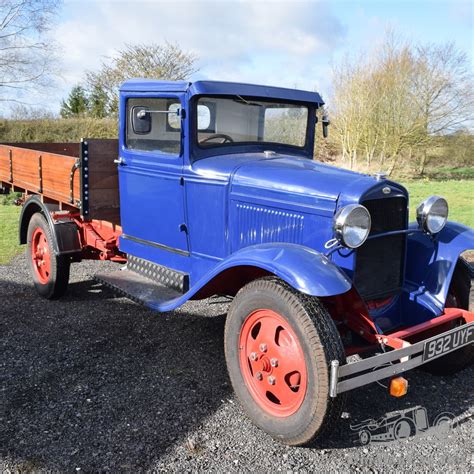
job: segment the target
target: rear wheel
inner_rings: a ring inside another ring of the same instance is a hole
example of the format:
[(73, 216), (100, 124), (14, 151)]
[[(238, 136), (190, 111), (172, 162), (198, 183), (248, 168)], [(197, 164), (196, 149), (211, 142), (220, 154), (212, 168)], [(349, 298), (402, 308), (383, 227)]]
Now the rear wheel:
[(225, 332), (225, 354), (230, 377), (235, 391), (244, 408), (254, 423), (275, 438), (287, 444), (294, 445), (307, 444), (334, 426), (342, 411), (344, 397), (329, 398), (330, 361), (337, 360), (342, 364), (345, 360), (343, 347), (337, 330), (327, 311), (316, 298), (301, 294), (277, 278), (264, 278), (250, 283), (243, 288), (234, 299), (227, 318)]
[(58, 298), (64, 294), (67, 288), (69, 279), (70, 261), (67, 257), (59, 256), (54, 253), (53, 240), (54, 239), (49, 224), (41, 213), (37, 213), (32, 216), (28, 227), (27, 250), (28, 263), (35, 287), (39, 294), (48, 299), (53, 299)]
[[(474, 272), (472, 266), (464, 259), (461, 256), (458, 260), (451, 283), (446, 302), (446, 307), (465, 309), (474, 313)], [(451, 375), (456, 373), (468, 366), (474, 361), (474, 345), (471, 344), (435, 360), (421, 367), (434, 375)], [(453, 328), (460, 323), (457, 322), (453, 324)]]

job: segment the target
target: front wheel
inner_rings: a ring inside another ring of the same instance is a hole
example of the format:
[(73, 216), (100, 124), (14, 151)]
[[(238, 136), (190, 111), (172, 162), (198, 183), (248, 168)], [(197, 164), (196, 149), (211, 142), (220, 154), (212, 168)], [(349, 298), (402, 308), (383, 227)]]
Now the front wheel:
[(254, 423), (275, 438), (286, 444), (293, 445), (307, 444), (334, 426), (342, 411), (344, 397), (329, 398), (330, 361), (336, 360), (344, 364), (345, 358), (342, 343), (337, 330), (327, 311), (317, 299), (298, 292), (277, 278), (264, 278), (249, 283), (235, 297), (227, 318), (225, 332), (225, 351), (228, 370), (234, 390), (247, 413)]
[(28, 227), (27, 250), (27, 258), (34, 285), (40, 295), (48, 299), (53, 299), (58, 298), (64, 294), (68, 286), (70, 267), (70, 261), (67, 257), (59, 256), (54, 253), (53, 242), (54, 237), (48, 223), (42, 214), (37, 213), (32, 216)]

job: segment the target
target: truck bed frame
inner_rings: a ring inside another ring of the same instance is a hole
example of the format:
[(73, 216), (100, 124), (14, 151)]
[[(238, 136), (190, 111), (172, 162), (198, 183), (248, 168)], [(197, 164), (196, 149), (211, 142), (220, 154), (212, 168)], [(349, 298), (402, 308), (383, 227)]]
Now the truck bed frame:
[[(81, 250), (76, 257), (80, 259), (85, 258), (125, 261), (124, 255), (118, 251), (118, 238), (121, 234), (119, 192), (117, 167), (114, 162), (118, 155), (118, 139), (83, 139), (78, 143), (0, 143), (0, 192), (6, 193), (11, 191), (23, 193), (23, 200), (26, 204), (35, 195), (34, 201), (43, 206), (43, 214), (47, 209), (48, 217), (53, 224), (69, 220), (74, 222), (78, 227)], [(20, 229), (20, 241), (25, 233), (25, 229)]]

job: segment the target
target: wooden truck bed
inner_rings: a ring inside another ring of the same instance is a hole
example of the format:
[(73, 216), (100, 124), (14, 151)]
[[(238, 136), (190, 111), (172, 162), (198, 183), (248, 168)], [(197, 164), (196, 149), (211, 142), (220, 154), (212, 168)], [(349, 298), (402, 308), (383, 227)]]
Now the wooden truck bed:
[(120, 225), (118, 178), (117, 167), (114, 161), (118, 156), (118, 140), (84, 139), (79, 143), (0, 143), (0, 188), (23, 192), (28, 195), (33, 194), (41, 195), (43, 201), (57, 203), (61, 210), (79, 210), (83, 219), (108, 221), (115, 225)]

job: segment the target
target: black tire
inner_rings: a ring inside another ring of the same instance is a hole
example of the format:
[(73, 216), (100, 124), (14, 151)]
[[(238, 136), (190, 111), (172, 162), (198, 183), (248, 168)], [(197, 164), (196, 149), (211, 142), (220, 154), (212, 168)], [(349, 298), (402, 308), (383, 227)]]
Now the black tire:
[(361, 444), (361, 445), (365, 446), (368, 445), (371, 441), (371, 435), (369, 431), (365, 429), (359, 432), (359, 440)]
[(394, 439), (399, 440), (403, 440), (413, 436), (416, 434), (416, 427), (413, 421), (407, 417), (403, 417), (396, 422), (393, 428)]
[[(35, 213), (31, 218), (28, 226), (27, 241), (27, 258), (29, 269), (33, 279), (34, 285), (38, 293), (43, 297), (47, 299), (56, 299), (62, 296), (66, 291), (68, 286), (70, 270), (70, 258), (63, 256), (59, 256), (54, 253), (53, 242), (54, 237), (50, 227), (45, 217), (40, 213)], [(46, 237), (47, 244), (50, 257), (50, 271), (46, 282), (41, 282), (35, 270), (32, 255), (32, 238), (36, 228), (40, 228)]]
[[(345, 353), (339, 334), (332, 319), (327, 311), (317, 298), (305, 295), (295, 290), (284, 282), (274, 277), (268, 277), (253, 281), (240, 290), (234, 299), (227, 317), (225, 329), (225, 353), (228, 370), (235, 393), (248, 415), (255, 424), (276, 439), (288, 445), (306, 445), (330, 431), (339, 419), (345, 402), (345, 397), (340, 395), (335, 398), (329, 397), (330, 362), (337, 359), (341, 365), (345, 362)], [(258, 405), (248, 389), (241, 371), (239, 359), (239, 337), (244, 322), (250, 314), (259, 309), (270, 309), (283, 317), (294, 332), (302, 349), (307, 372), (307, 384), (304, 399), (295, 413), (284, 417), (272, 416)]]
[[(446, 307), (456, 307), (474, 312), (474, 274), (473, 267), (464, 258), (460, 257), (456, 265), (447, 298)], [(445, 376), (453, 375), (472, 364), (474, 360), (474, 345), (471, 344), (426, 364), (422, 366), (422, 369), (434, 375)]]

